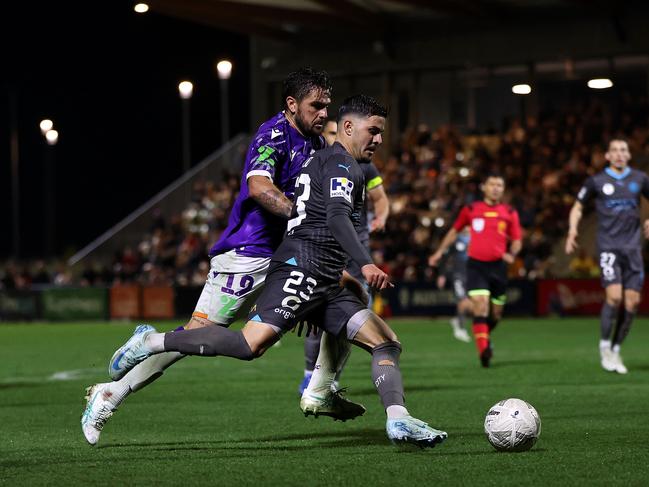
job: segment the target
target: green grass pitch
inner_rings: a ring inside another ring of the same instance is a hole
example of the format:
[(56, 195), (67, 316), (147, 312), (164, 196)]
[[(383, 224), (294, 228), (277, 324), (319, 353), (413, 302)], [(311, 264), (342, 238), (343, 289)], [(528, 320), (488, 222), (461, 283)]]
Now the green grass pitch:
[[(506, 319), (494, 334), (495, 354), (491, 370), (479, 367), (474, 345), (455, 341), (446, 320), (390, 320), (404, 347), (401, 362), (410, 413), (449, 433), (448, 441), (432, 450), (405, 452), (395, 449), (384, 436), (385, 417), (370, 378), (369, 354), (356, 348), (341, 380), (350, 397), (365, 404), (369, 411), (361, 418), (343, 423), (326, 418), (304, 418), (298, 408), (297, 386), (303, 371), (302, 339), (290, 334), (262, 358), (249, 364), (226, 358), (188, 358), (171, 367), (162, 379), (139, 393), (131, 395), (105, 427), (98, 447), (87, 446), (80, 429), (84, 387), (107, 378), (107, 363), (114, 350), (131, 334), (132, 324), (1, 324), (0, 334), (0, 485), (84, 485), (185, 484), (278, 486), (427, 485), (647, 485), (649, 481), (649, 353), (649, 320), (638, 319), (622, 352), (630, 372), (626, 377), (604, 372), (598, 364), (598, 319)], [(543, 422), (542, 437), (530, 452), (516, 454), (496, 453), (483, 436), (483, 420), (489, 406), (506, 397), (521, 397), (537, 407)], [(172, 329), (172, 322), (158, 328)]]

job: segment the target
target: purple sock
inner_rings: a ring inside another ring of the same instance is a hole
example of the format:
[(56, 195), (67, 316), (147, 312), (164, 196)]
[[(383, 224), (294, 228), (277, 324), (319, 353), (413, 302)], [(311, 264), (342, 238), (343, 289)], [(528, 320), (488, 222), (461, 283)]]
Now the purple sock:
[(184, 326), (180, 326), (175, 329), (172, 331), (182, 331), (184, 330)]

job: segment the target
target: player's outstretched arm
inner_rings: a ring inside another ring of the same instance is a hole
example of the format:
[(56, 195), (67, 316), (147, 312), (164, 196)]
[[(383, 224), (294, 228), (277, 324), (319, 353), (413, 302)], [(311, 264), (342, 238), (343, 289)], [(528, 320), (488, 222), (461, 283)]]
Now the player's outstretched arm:
[(456, 240), (457, 236), (457, 231), (453, 226), (447, 233), (440, 244), (438, 249), (429, 257), (428, 264), (432, 267), (436, 267), (439, 263), (442, 257), (451, 244)]
[(565, 252), (569, 255), (575, 251), (578, 246), (576, 241), (578, 234), (577, 229), (583, 213), (583, 206), (581, 202), (575, 201), (570, 211), (569, 218), (569, 227), (568, 234), (566, 239), (565, 248)]
[(374, 208), (374, 217), (370, 224), (370, 232), (381, 231), (385, 229), (386, 222), (389, 215), (389, 201), (386, 193), (382, 185), (370, 189), (368, 193), (373, 204)]
[(507, 252), (503, 255), (503, 259), (506, 263), (511, 264), (514, 262), (516, 257), (520, 252), (522, 248), (522, 240), (518, 239), (512, 241), (510, 247), (509, 252)]
[(279, 190), (268, 177), (255, 175), (248, 178), (248, 186), (250, 197), (256, 201), (261, 206), (272, 214), (288, 219), (290, 218), (293, 205), (292, 201), (287, 198), (282, 191)]

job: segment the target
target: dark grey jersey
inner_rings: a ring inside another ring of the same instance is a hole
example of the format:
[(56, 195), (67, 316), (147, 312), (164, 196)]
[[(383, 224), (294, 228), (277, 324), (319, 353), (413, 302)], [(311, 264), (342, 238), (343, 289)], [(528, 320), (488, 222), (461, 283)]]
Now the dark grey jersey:
[(640, 215), (640, 195), (649, 199), (649, 177), (643, 172), (628, 167), (621, 175), (609, 168), (588, 178), (579, 192), (577, 198), (582, 204), (594, 197), (598, 220), (597, 243), (600, 251), (607, 250), (639, 248), (641, 244)]
[[(295, 200), (292, 217), (288, 223), (285, 238), (271, 260), (278, 262), (285, 262), (307, 270), (314, 276), (329, 280), (339, 280), (351, 249), (345, 249), (334, 236), (331, 229), (339, 219), (351, 220), (351, 224), (347, 222), (353, 238), (358, 242), (358, 237), (353, 231), (359, 232), (365, 196), (365, 186), (363, 173), (357, 161), (339, 143), (317, 152), (303, 164), (302, 170), (296, 182)], [(368, 256), (359, 264), (364, 265), (372, 261)]]

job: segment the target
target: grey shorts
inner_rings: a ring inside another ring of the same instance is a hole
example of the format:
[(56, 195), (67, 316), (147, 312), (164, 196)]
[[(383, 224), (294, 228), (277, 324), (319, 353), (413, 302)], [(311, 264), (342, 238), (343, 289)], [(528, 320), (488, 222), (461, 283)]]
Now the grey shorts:
[(610, 285), (616, 284), (620, 284), (626, 289), (641, 291), (644, 283), (644, 268), (641, 249), (635, 249), (607, 250), (602, 250), (599, 255), (599, 262), (601, 274), (601, 283), (604, 288)]
[(337, 336), (345, 330), (349, 335), (354, 330), (346, 330), (347, 323), (362, 320), (358, 327), (367, 319), (369, 312), (357, 296), (348, 290), (340, 287), (338, 282), (320, 281), (305, 269), (285, 263), (271, 263), (264, 287), (248, 317), (249, 321), (256, 321), (268, 324), (280, 334), (290, 331), (299, 322), (306, 319), (330, 334)]

